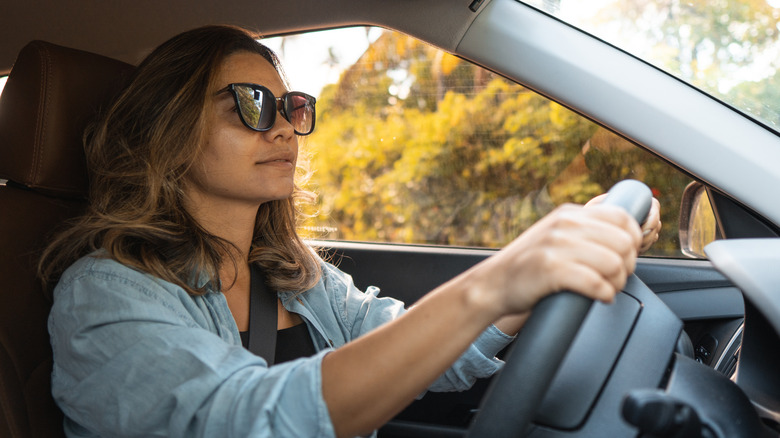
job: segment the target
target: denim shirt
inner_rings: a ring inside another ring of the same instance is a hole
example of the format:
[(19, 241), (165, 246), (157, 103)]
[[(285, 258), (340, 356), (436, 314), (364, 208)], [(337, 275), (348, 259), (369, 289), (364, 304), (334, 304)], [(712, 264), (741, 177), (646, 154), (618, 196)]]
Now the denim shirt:
[[(51, 386), (55, 400), (64, 413), (66, 434), (71, 437), (115, 436), (236, 437), (333, 437), (335, 432), (322, 394), (321, 361), (328, 352), (405, 313), (403, 304), (395, 299), (378, 297), (378, 289), (372, 286), (364, 293), (355, 287), (350, 276), (322, 261), (323, 276), (317, 285), (304, 293), (278, 293), (284, 307), (304, 318), (318, 352), (313, 356), (268, 367), (265, 361), (242, 347), (238, 330), (223, 294), (213, 289), (201, 296), (190, 296), (182, 288), (104, 257), (83, 257), (67, 270), (55, 289), (49, 324), (54, 360)], [(433, 391), (467, 390), (477, 378), (495, 373), (503, 364), (493, 356), (512, 339), (491, 325), (447, 372), (428, 388)]]

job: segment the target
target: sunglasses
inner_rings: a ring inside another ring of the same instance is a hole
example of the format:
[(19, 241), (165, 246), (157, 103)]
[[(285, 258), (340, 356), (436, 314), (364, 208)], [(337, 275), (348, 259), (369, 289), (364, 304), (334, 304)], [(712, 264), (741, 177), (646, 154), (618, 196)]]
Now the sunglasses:
[(278, 112), (291, 124), (296, 134), (301, 135), (307, 135), (313, 132), (315, 124), (315, 107), (316, 99), (308, 94), (294, 91), (285, 93), (282, 97), (275, 97), (269, 89), (260, 85), (248, 83), (234, 83), (229, 85), (222, 91), (229, 91), (234, 97), (239, 116), (244, 125), (255, 131), (262, 132), (270, 130), (273, 126)]

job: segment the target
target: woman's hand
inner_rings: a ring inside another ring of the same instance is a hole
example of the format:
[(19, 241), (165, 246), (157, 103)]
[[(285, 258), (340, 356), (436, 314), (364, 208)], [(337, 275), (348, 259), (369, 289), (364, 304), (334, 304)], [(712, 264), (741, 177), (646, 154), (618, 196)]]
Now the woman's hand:
[[(662, 224), (660, 218), (660, 203), (655, 197), (652, 200), (651, 208), (645, 221), (642, 225), (642, 243), (639, 252), (641, 254), (645, 252), (658, 240)], [(595, 197), (584, 205), (588, 206), (596, 205), (601, 203), (606, 196), (606, 193)]]
[(502, 315), (526, 313), (542, 298), (548, 294), (564, 290), (570, 290), (596, 300), (610, 302), (625, 284), (627, 276), (634, 271), (637, 255), (643, 240), (641, 231), (635, 220), (620, 207), (594, 204), (587, 208), (571, 205), (561, 206), (535, 224), (501, 251), (466, 273), (463, 278), (477, 297), (485, 299), (484, 305), (491, 306)]
[(647, 251), (659, 238), (659, 236), (662, 225), (660, 218), (660, 202), (655, 198), (653, 198), (651, 209), (645, 222), (642, 226), (643, 238), (641, 247), (639, 253), (641, 254)]

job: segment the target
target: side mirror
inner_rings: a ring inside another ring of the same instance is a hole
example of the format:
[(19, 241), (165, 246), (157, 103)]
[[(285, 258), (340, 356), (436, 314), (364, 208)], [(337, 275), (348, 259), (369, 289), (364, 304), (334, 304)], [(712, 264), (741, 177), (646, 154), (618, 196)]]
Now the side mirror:
[(693, 181), (684, 190), (681, 203), (679, 222), (679, 237), (682, 253), (689, 257), (705, 259), (704, 246), (719, 238), (717, 223), (706, 187), (701, 183)]

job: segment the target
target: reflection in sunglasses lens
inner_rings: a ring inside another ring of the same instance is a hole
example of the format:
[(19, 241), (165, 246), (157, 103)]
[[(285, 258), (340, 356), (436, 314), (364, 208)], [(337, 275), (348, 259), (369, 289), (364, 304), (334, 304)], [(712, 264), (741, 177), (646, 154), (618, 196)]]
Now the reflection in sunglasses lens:
[(312, 109), (307, 100), (304, 96), (294, 95), (288, 95), (288, 106), (289, 110), (287, 112), (291, 123), (294, 127), (296, 131), (303, 133), (308, 133), (311, 128), (311, 121), (310, 123)]
[(235, 91), (239, 101), (239, 111), (247, 124), (257, 129), (264, 129), (265, 127), (259, 126), (260, 124), (262, 110), (263, 92), (262, 90), (257, 90), (247, 86), (235, 87)]
[[(285, 119), (289, 121), (298, 135), (308, 135), (313, 131), (315, 114), (314, 98), (303, 93), (297, 92), (286, 93), (282, 98), (277, 98), (268, 90), (264, 87), (251, 84), (231, 84), (231, 88), (235, 95), (241, 120), (250, 128), (259, 131), (266, 131), (273, 126), (277, 112), (271, 109), (280, 110)], [(282, 102), (282, 109), (275, 105), (276, 102)]]

